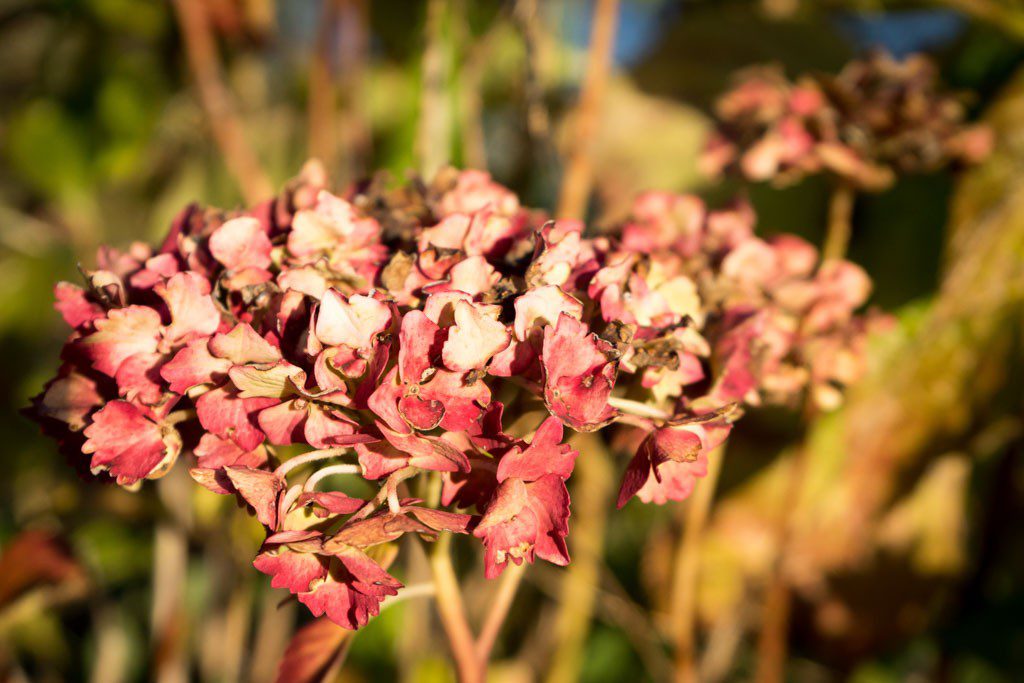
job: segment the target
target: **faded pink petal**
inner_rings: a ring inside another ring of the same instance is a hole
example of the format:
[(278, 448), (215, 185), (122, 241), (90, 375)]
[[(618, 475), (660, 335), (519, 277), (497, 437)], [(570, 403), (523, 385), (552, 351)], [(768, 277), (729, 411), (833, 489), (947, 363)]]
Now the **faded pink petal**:
[(258, 520), (271, 531), (278, 529), (279, 517), (279, 512), (278, 508), (280, 496), (285, 489), (286, 484), (283, 478), (272, 472), (244, 466), (229, 466), (224, 469), (236, 491), (254, 511)]
[(528, 340), (531, 330), (540, 327), (556, 325), (563, 314), (578, 320), (582, 317), (583, 307), (580, 301), (567, 294), (557, 285), (546, 285), (529, 291), (516, 299), (515, 308), (516, 313), (514, 327), (516, 339), (520, 341)]
[(205, 429), (223, 438), (229, 438), (244, 450), (253, 450), (263, 442), (264, 435), (257, 425), (257, 416), (261, 410), (277, 403), (276, 399), (264, 398), (241, 398), (237, 393), (220, 386), (205, 393), (196, 400), (196, 407), (199, 420)]
[(82, 339), (80, 344), (96, 369), (103, 373), (113, 377), (124, 360), (136, 354), (150, 354), (156, 352), (159, 344), (161, 323), (159, 314), (153, 309), (141, 306), (130, 306), (122, 309), (112, 309), (106, 318), (94, 321), (96, 331)]
[(174, 357), (160, 368), (160, 376), (168, 382), (170, 391), (182, 394), (194, 387), (206, 384), (222, 383), (227, 377), (227, 373), (232, 364), (228, 359), (214, 357), (209, 350), (208, 339), (196, 339), (177, 352)]
[(84, 453), (93, 454), (91, 465), (92, 472), (107, 471), (122, 485), (132, 485), (145, 478), (154, 478), (166, 472), (177, 457), (181, 448), (181, 441), (176, 431), (171, 428), (164, 429), (148, 418), (135, 406), (125, 401), (118, 400), (110, 402), (93, 416), (92, 423), (83, 431), (87, 439), (82, 449)]
[(227, 221), (214, 231), (209, 240), (209, 248), (214, 258), (231, 271), (240, 271), (251, 268), (256, 269), (266, 269), (270, 267), (272, 244), (259, 221), (250, 217), (240, 217)]
[(218, 358), (230, 360), (234, 365), (255, 364), (272, 364), (281, 360), (281, 354), (279, 349), (262, 337), (247, 323), (239, 323), (229, 332), (213, 336), (209, 343), (209, 351)]
[(389, 328), (391, 323), (391, 309), (387, 304), (369, 296), (353, 295), (347, 298), (335, 290), (328, 290), (324, 295), (316, 318), (315, 333), (320, 342), (328, 346), (343, 345), (356, 349), (365, 349), (371, 347), (376, 336)]
[(496, 319), (499, 311), (495, 310), (493, 318), (484, 307), (460, 300), (455, 306), (455, 326), (450, 329), (442, 353), (443, 361), (450, 370), (461, 372), (482, 368), (492, 356), (506, 348), (511, 340), (505, 325)]
[(177, 274), (169, 279), (166, 284), (157, 286), (156, 291), (166, 301), (171, 317), (171, 323), (164, 331), (165, 338), (172, 340), (209, 336), (216, 332), (220, 324), (220, 314), (210, 294), (211, 288), (209, 281), (199, 274), (191, 271)]

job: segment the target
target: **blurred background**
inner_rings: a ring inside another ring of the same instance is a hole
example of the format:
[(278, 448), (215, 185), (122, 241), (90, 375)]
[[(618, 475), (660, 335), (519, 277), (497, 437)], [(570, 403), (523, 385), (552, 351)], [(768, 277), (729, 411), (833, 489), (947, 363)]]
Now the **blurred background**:
[[(337, 188), (378, 169), (397, 177), (436, 161), (486, 169), (536, 207), (553, 208), (589, 41), (593, 4), (584, 0), (498, 2), (462, 0), (0, 0), (0, 419), (5, 471), (0, 481), (0, 676), (10, 681), (270, 680), (292, 630), (305, 619), (249, 567), (262, 529), (231, 502), (195, 488), (179, 466), (161, 491), (187, 490), (162, 499), (148, 483), (141, 495), (82, 481), (20, 412), (52, 372), (65, 331), (51, 305), (54, 280), (77, 278), (77, 263), (92, 264), (97, 245), (159, 240), (177, 211), (192, 200), (230, 208), (251, 203), (279, 189), (312, 156), (324, 161)], [(611, 73), (594, 141), (592, 220), (600, 226), (622, 215), (638, 190), (696, 191), (714, 203), (741, 192), (754, 203), (762, 233), (793, 232), (821, 244), (829, 186), (815, 177), (785, 189), (731, 182), (711, 185), (696, 171), (713, 101), (740, 67), (774, 61), (791, 74), (834, 71), (871, 48), (932, 54), (948, 86), (971, 93), (971, 115), (994, 126), (997, 151), (971, 171), (902, 177), (891, 190), (857, 199), (850, 256), (875, 279), (872, 303), (897, 317), (897, 327), (872, 347), (870, 376), (851, 391), (845, 408), (807, 427), (784, 410), (753, 411), (735, 432), (700, 553), (699, 665), (703, 681), (746, 680), (753, 674), (760, 609), (779, 549), (774, 528), (791, 507), (794, 528), (784, 550), (793, 601), (786, 676), (793, 681), (1024, 681), (1024, 446), (1021, 360), (1024, 304), (1024, 6), (1012, 0), (919, 2), (775, 0), (622, 0)], [(574, 565), (568, 571), (539, 565), (529, 570), (491, 668), (494, 681), (658, 681), (671, 679), (670, 567), (683, 507), (631, 504), (617, 514), (588, 500), (585, 478), (573, 494)], [(429, 603), (411, 600), (386, 611), (354, 638), (338, 681), (446, 681), (454, 679)], [(799, 496), (788, 495), (785, 475), (806, 429), (807, 471)], [(486, 594), (478, 560), (462, 548), (471, 612)], [(422, 160), (424, 134), (447, 158)]]

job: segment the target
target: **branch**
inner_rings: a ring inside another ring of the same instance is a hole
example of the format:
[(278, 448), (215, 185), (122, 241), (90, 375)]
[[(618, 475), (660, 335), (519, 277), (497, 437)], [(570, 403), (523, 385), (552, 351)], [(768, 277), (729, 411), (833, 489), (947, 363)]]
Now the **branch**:
[(574, 133), (569, 143), (568, 158), (563, 178), (557, 213), (557, 218), (582, 218), (585, 213), (592, 183), (592, 141), (597, 132), (603, 100), (612, 59), (612, 52), (618, 17), (618, 0), (597, 0), (593, 18), (591, 41), (588, 53), (587, 65), (575, 118)]
[(201, 0), (173, 0), (175, 10), (192, 76), (198, 89), (200, 103), (229, 173), (233, 176), (248, 203), (253, 204), (273, 196), (273, 186), (263, 170), (258, 158), (246, 141), (242, 125), (233, 106), (230, 94), (223, 82), (213, 33)]

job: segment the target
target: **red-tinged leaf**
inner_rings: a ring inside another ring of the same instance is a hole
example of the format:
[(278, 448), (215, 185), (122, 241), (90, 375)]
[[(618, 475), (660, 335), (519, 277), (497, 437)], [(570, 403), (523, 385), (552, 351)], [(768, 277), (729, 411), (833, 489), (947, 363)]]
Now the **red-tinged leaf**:
[(0, 554), (0, 607), (4, 607), (27, 590), (40, 585), (52, 585), (85, 578), (82, 569), (72, 557), (67, 547), (53, 535), (42, 531), (31, 530), (21, 532), (8, 542)]
[(325, 683), (327, 675), (343, 656), (348, 642), (352, 636), (352, 631), (344, 629), (327, 618), (319, 618), (300, 628), (293, 636), (286, 649), (277, 671), (276, 683)]

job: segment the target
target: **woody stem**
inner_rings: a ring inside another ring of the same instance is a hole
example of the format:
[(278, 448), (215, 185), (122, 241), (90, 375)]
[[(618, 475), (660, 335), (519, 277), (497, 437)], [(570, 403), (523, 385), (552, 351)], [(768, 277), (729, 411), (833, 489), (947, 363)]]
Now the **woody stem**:
[(454, 659), (460, 683), (483, 683), (485, 679), (485, 667), (478, 656), (473, 634), (467, 620), (461, 592), (450, 554), (451, 534), (442, 534), (434, 544), (430, 554), (430, 562), (436, 593), (435, 603)]
[(702, 539), (725, 453), (724, 445), (718, 447), (709, 455), (708, 472), (706, 478), (699, 482), (687, 506), (683, 510), (685, 515), (682, 534), (673, 564), (675, 571), (672, 588), (671, 603), (671, 622), (674, 627), (675, 653), (676, 657), (675, 678), (676, 683), (690, 683), (698, 680), (695, 663), (696, 649), (696, 600), (699, 575), (699, 563)]
[(477, 653), (482, 666), (486, 668), (490, 655), (513, 602), (526, 569), (526, 562), (520, 565), (509, 564), (502, 577), (496, 593), (492, 599), (491, 606), (476, 644)]

